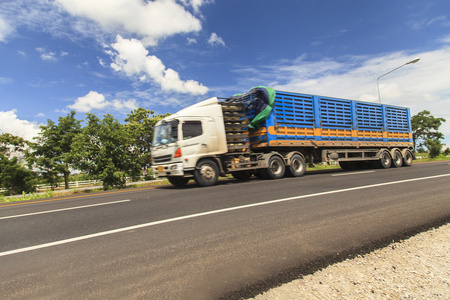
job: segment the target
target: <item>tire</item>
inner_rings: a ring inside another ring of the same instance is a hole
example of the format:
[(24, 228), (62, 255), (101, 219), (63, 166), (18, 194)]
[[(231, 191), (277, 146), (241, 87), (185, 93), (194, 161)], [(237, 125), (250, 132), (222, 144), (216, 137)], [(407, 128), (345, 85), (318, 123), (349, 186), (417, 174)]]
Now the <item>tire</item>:
[(410, 167), (412, 165), (413, 161), (413, 155), (411, 151), (410, 150), (406, 150), (404, 153), (403, 158), (403, 166), (408, 167)]
[(196, 168), (194, 172), (194, 178), (197, 184), (198, 185), (202, 187), (211, 186), (216, 184), (218, 180), (219, 170), (217, 165), (213, 160), (209, 159), (204, 159), (198, 163)]
[(290, 163), (289, 165), (286, 169), (286, 175), (292, 177), (300, 177), (304, 175), (306, 168), (306, 164), (304, 159), (301, 155), (297, 154), (295, 154), (290, 158)]
[(181, 177), (167, 177), (168, 181), (173, 185), (177, 187), (182, 187), (186, 185), (190, 179), (189, 178)]
[(269, 165), (267, 169), (262, 169), (261, 171), (261, 175), (266, 179), (277, 179), (282, 178), (284, 177), (285, 169), (285, 165), (283, 159), (277, 155), (273, 155), (269, 160)]
[(231, 173), (234, 178), (240, 180), (249, 180), (251, 178), (252, 174), (252, 172), (248, 171), (236, 171)]
[(380, 160), (377, 161), (377, 167), (382, 169), (386, 169), (390, 168), (392, 161), (392, 159), (390, 153), (387, 151), (383, 151), (380, 156)]
[(391, 167), (397, 168), (401, 167), (403, 162), (403, 158), (401, 152), (399, 150), (395, 150), (393, 154)]

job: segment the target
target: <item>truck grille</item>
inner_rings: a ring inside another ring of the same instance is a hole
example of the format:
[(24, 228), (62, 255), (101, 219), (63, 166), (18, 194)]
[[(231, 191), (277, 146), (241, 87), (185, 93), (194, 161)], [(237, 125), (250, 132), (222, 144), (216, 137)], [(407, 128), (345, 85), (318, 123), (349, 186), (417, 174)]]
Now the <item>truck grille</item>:
[(171, 161), (172, 155), (163, 155), (165, 156), (153, 157), (154, 164), (155, 163), (160, 163), (167, 162)]

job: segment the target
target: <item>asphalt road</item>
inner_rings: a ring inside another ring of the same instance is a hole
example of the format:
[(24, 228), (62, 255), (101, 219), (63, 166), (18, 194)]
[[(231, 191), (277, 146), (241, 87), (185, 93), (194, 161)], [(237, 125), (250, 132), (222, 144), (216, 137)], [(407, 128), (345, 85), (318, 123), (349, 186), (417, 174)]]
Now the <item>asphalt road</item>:
[(142, 188), (0, 205), (0, 294), (2, 299), (137, 299), (198, 299), (237, 298), (247, 296), (356, 253), (363, 252), (436, 223), (449, 221), (450, 215), (450, 164), (445, 162), (415, 164), (409, 168), (381, 170), (319, 172), (299, 178), (287, 178), (275, 181), (254, 179), (246, 182), (230, 180), (208, 188), (198, 188), (194, 184), (182, 189), (166, 186), (155, 188)]

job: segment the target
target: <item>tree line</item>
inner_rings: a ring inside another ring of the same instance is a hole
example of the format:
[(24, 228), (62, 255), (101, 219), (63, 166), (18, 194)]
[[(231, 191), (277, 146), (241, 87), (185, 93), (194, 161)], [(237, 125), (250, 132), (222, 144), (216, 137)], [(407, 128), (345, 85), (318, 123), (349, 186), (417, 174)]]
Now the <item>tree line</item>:
[(41, 130), (33, 143), (7, 133), (0, 135), (0, 187), (6, 190), (6, 194), (16, 194), (24, 192), (33, 192), (38, 179), (52, 186), (57, 186), (63, 177), (65, 189), (69, 189), (69, 176), (73, 170), (78, 170), (103, 181), (104, 190), (112, 187), (123, 188), (125, 184), (125, 177), (130, 177), (134, 180), (142, 174), (143, 169), (150, 165), (150, 142), (153, 136), (153, 128), (158, 121), (171, 114), (154, 115), (154, 111), (138, 108), (127, 115), (122, 124), (110, 114), (104, 115), (102, 119), (93, 114), (86, 114), (85, 127), (80, 124), (84, 121), (76, 119), (76, 112), (72, 111), (64, 117), (59, 117), (58, 122), (48, 120), (46, 125), (39, 126)]
[[(125, 184), (125, 177), (130, 177), (134, 179), (141, 175), (143, 169), (148, 168), (151, 162), (150, 143), (153, 137), (153, 129), (157, 122), (170, 114), (154, 115), (154, 111), (138, 108), (127, 115), (122, 124), (110, 114), (104, 115), (102, 119), (93, 114), (86, 114), (85, 127), (81, 126), (82, 120), (76, 119), (76, 112), (72, 111), (64, 117), (59, 117), (58, 123), (48, 119), (47, 125), (39, 126), (41, 130), (34, 142), (27, 141), (19, 137), (6, 133), (0, 135), (0, 187), (6, 190), (8, 194), (14, 194), (34, 192), (37, 179), (56, 187), (63, 177), (66, 190), (69, 188), (69, 176), (73, 170), (78, 170), (102, 180), (104, 189), (108, 189), (112, 187), (123, 188)], [(424, 110), (411, 118), (414, 146), (417, 152), (428, 152), (431, 158), (438, 156), (442, 151), (444, 144), (440, 141), (445, 137), (438, 129), (446, 119), (433, 117), (429, 111)], [(449, 154), (448, 147), (445, 154)]]

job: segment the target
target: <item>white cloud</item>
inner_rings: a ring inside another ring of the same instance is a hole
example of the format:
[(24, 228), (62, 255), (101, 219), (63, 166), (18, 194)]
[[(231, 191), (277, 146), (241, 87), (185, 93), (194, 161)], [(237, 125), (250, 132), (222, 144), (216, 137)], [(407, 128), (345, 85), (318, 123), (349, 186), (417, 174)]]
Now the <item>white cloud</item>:
[(74, 104), (67, 106), (69, 109), (73, 109), (77, 111), (86, 113), (95, 110), (113, 110), (117, 111), (126, 110), (130, 111), (138, 108), (138, 105), (135, 99), (127, 100), (118, 100), (116, 99), (111, 102), (106, 100), (105, 96), (95, 91), (91, 91), (84, 96), (77, 98)]
[(9, 23), (0, 15), (0, 42), (5, 42), (7, 37), (13, 32), (13, 29)]
[(74, 104), (68, 106), (68, 108), (73, 109), (80, 112), (89, 112), (94, 109), (101, 109), (105, 108), (108, 104), (103, 94), (99, 94), (99, 93), (94, 91), (90, 91), (87, 95), (77, 98)]
[(24, 138), (25, 140), (32, 141), (34, 137), (37, 137), (39, 132), (40, 132), (39, 125), (33, 122), (28, 121), (19, 119), (17, 115), (17, 110), (12, 110), (10, 111), (0, 111), (0, 133), (7, 133)]
[(163, 91), (174, 91), (182, 93), (197, 94), (202, 95), (208, 93), (208, 88), (193, 80), (189, 80), (185, 81), (181, 80), (178, 73), (172, 69), (167, 69), (160, 59), (152, 55), (148, 55), (148, 52), (141, 41), (134, 39), (125, 39), (118, 35), (115, 43), (110, 46), (116, 51), (108, 51), (114, 61), (110, 66), (116, 71), (120, 71), (131, 77), (138, 76), (141, 81), (148, 81), (150, 80), (160, 85)]
[(116, 110), (122, 110), (126, 109), (127, 111), (131, 111), (137, 109), (139, 106), (136, 100), (135, 99), (127, 100), (118, 100), (116, 99), (112, 101), (112, 105), (115, 109)]
[(197, 40), (194, 38), (187, 38), (187, 45), (197, 44)]
[[(119, 30), (138, 35), (143, 38), (144, 45), (156, 45), (160, 39), (180, 33), (184, 33), (195, 32), (201, 30), (201, 22), (174, 0), (157, 0), (153, 1), (131, 0), (98, 0), (94, 1), (74, 0), (56, 0), (66, 11), (73, 15), (89, 19), (94, 21), (101, 25), (104, 29), (117, 32)], [(199, 7), (203, 1), (190, 1), (195, 8)]]
[(415, 30), (420, 30), (431, 26), (436, 24), (441, 26), (446, 27), (450, 26), (450, 22), (448, 21), (446, 16), (440, 16), (430, 19), (424, 19), (418, 22), (413, 22), (411, 23), (411, 27)]
[(187, 6), (191, 6), (194, 10), (195, 13), (199, 13), (199, 10), (202, 5), (209, 3), (210, 3), (214, 0), (180, 0), (183, 4), (183, 5)]
[(40, 48), (36, 48), (36, 52), (37, 51), (42, 54), (40, 56), (42, 60), (47, 61), (57, 61), (56, 53), (51, 51), (48, 51), (44, 48), (38, 47)]
[(208, 43), (213, 46), (217, 45), (221, 46), (225, 46), (225, 43), (222, 38), (217, 35), (216, 33), (212, 33), (210, 36), (209, 40), (208, 38)]

